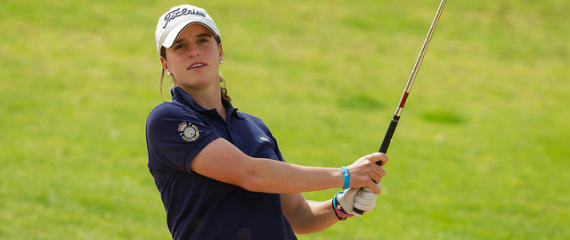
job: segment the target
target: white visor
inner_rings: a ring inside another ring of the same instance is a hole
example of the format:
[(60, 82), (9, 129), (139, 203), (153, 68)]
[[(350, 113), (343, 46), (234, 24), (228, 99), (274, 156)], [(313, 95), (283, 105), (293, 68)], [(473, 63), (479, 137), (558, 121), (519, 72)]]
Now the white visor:
[(220, 33), (214, 21), (204, 9), (187, 4), (185, 5), (175, 6), (161, 16), (158, 20), (155, 36), (157, 51), (160, 54), (161, 47), (170, 48), (181, 31), (190, 24), (194, 23), (198, 23), (208, 28), (215, 36), (217, 38), (221, 40)]

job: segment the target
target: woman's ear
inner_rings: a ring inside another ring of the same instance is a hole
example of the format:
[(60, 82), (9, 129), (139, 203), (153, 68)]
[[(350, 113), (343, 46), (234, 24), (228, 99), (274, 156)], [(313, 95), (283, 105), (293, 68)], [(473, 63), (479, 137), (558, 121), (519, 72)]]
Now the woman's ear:
[(171, 73), (169, 69), (168, 70), (167, 60), (163, 57), (161, 56), (160, 58), (161, 64), (163, 68), (167, 75), (171, 75)]
[(223, 61), (223, 48), (221, 43), (220, 42), (218, 46), (219, 48), (219, 62), (222, 63)]

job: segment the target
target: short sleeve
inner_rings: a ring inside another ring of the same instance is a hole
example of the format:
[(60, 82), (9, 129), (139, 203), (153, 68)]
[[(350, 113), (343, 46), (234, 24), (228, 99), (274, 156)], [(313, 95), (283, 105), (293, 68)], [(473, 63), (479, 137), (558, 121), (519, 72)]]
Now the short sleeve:
[(190, 164), (199, 152), (211, 142), (220, 136), (200, 118), (199, 114), (194, 111), (176, 105), (170, 102), (166, 102), (159, 105), (151, 111), (147, 120), (146, 127), (146, 135), (147, 147), (149, 158), (148, 166), (152, 169), (164, 171), (179, 171), (190, 172)]

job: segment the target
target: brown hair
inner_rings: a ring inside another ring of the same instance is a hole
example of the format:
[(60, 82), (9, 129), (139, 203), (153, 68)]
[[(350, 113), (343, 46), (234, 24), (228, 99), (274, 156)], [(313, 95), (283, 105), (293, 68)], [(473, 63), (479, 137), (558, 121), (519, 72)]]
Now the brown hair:
[[(226, 101), (231, 102), (231, 98), (228, 94), (225, 81), (221, 73), (219, 73), (221, 94), (221, 98)], [(160, 81), (160, 93), (162, 98), (164, 98), (163, 93), (163, 86), (164, 72), (164, 68), (162, 68), (161, 76)], [(167, 59), (166, 54), (166, 49), (163, 47), (161, 47), (160, 54), (160, 56), (164, 58), (165, 60)], [(215, 37), (217, 43), (220, 44), (221, 40), (217, 37)]]

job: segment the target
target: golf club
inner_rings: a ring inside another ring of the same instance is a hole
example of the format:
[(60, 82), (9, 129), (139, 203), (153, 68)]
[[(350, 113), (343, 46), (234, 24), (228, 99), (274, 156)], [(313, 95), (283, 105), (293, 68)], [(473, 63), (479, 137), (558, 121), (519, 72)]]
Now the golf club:
[[(390, 144), (393, 135), (397, 126), (402, 111), (409, 94), (412, 86), (416, 77), (421, 64), (434, 31), (435, 27), (438, 22), (446, 2), (446, 0), (442, 0), (439, 6), (420, 51), (420, 52), (405, 88), (395, 112), (387, 130), (381, 145), (379, 152), (386, 153)], [(364, 214), (361, 210), (354, 208), (353, 211), (359, 214)], [(382, 164), (381, 162), (377, 162), (378, 166)]]

